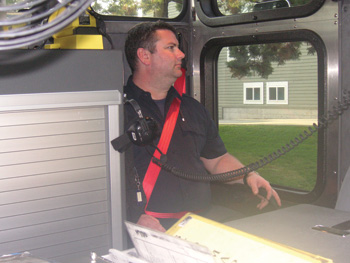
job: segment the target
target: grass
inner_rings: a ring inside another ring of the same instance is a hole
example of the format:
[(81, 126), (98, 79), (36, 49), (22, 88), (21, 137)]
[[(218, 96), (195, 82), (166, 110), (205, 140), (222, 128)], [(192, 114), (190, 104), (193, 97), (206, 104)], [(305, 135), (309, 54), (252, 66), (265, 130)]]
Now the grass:
[[(280, 149), (300, 134), (303, 134), (307, 127), (303, 126), (245, 125), (229, 125), (223, 124), (219, 126), (219, 131), (228, 151), (242, 162), (247, 165), (256, 161)], [(280, 185), (302, 190), (311, 191), (315, 185), (317, 173), (317, 132), (304, 142), (288, 153), (264, 167), (257, 171), (272, 184)]]

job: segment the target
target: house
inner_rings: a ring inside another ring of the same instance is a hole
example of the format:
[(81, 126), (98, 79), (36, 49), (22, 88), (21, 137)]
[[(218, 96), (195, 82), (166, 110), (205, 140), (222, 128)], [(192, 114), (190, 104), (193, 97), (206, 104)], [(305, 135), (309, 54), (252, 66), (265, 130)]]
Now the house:
[(298, 60), (289, 60), (283, 65), (278, 65), (274, 62), (272, 63), (273, 71), (271, 75), (266, 79), (259, 76), (253, 72), (252, 76), (241, 78), (243, 79), (231, 78), (232, 74), (226, 64), (231, 58), (228, 54), (228, 47), (224, 47), (220, 53), (218, 60), (218, 89), (219, 121), (224, 122), (246, 119), (286, 119), (290, 120), (297, 119), (311, 119), (310, 123), (317, 121), (318, 107), (318, 81), (317, 54), (308, 54), (308, 49), (311, 45), (306, 42), (302, 42), (300, 49), (301, 54)]

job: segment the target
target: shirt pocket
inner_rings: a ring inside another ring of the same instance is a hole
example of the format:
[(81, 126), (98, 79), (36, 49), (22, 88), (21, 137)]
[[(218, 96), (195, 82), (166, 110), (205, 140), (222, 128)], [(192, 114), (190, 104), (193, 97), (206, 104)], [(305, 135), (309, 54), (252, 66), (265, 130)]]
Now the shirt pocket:
[(180, 126), (179, 124), (182, 134), (183, 144), (187, 150), (194, 151), (196, 152), (197, 156), (200, 156), (201, 151), (205, 145), (206, 141), (206, 132), (205, 125), (201, 124), (198, 120), (191, 120), (187, 118), (185, 116), (183, 121), (181, 116), (180, 121)]

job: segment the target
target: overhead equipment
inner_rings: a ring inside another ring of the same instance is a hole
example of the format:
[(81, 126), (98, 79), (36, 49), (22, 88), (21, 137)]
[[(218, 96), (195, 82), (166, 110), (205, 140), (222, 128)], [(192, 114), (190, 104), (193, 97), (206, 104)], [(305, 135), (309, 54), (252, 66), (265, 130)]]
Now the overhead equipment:
[[(36, 44), (47, 39), (71, 23), (82, 13), (87, 10), (93, 0), (64, 0), (60, 1), (52, 0), (25, 0), (18, 3), (8, 4), (0, 6), (0, 50), (7, 50), (21, 48)], [(49, 17), (58, 10), (64, 10), (56, 16), (56, 18), (49, 22)]]
[[(98, 30), (96, 18), (90, 14), (88, 10), (87, 10), (77, 18), (69, 25), (62, 30), (52, 36), (53, 42), (54, 43), (45, 45), (45, 49), (103, 49), (103, 37)], [(59, 10), (49, 17), (49, 24), (61, 14), (64, 10)]]

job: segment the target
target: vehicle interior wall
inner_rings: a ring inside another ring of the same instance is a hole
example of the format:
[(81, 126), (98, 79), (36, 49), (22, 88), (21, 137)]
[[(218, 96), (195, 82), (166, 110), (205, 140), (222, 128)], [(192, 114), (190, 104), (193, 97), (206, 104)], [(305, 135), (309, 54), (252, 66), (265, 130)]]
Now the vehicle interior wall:
[(12, 50), (0, 52), (0, 79), (1, 95), (0, 120), (1, 118), (0, 133), (1, 157), (0, 222), (2, 237), (0, 241), (0, 254), (7, 254), (28, 251), (35, 255), (60, 262), (87, 262), (92, 250), (105, 255), (111, 247), (123, 248), (126, 243), (123, 222), (124, 215), (123, 178), (123, 165), (120, 155), (110, 148), (110, 140), (118, 136), (122, 127), (118, 121), (121, 115), (123, 66), (122, 57), (120, 51), (66, 50)]
[[(350, 18), (350, 4), (346, 1), (339, 1), (340, 19), (340, 36), (341, 42), (339, 43), (340, 57), (341, 58), (339, 67), (340, 77), (340, 81), (341, 93), (339, 97), (349, 94), (350, 88), (348, 83), (349, 83), (350, 62), (348, 58), (350, 57), (350, 52), (348, 48), (350, 41), (350, 30), (349, 26)], [(341, 159), (340, 159), (339, 182), (338, 187), (340, 188), (350, 166), (350, 162), (348, 157), (350, 153), (348, 146), (350, 142), (349, 133), (350, 135), (350, 112), (346, 111), (341, 119), (341, 134), (340, 139), (342, 143), (341, 145), (340, 152)], [(348, 201), (348, 193), (346, 197)]]

